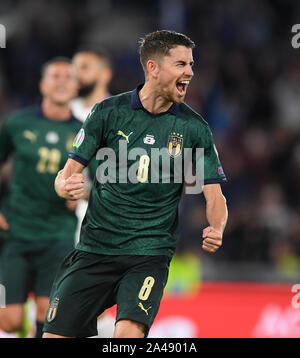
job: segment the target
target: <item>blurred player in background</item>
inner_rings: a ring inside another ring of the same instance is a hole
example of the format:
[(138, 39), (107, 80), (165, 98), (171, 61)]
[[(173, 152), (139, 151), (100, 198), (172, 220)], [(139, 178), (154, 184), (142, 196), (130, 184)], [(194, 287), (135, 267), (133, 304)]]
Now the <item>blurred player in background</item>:
[[(76, 78), (79, 84), (78, 97), (71, 101), (71, 105), (72, 111), (75, 117), (84, 122), (95, 103), (99, 102), (109, 97), (110, 97), (109, 88), (109, 84), (112, 78), (112, 70), (110, 58), (106, 52), (102, 49), (101, 50), (92, 48), (81, 48), (73, 57), (72, 63)], [(76, 235), (76, 242), (79, 238), (79, 229), (87, 208), (87, 200), (80, 200), (76, 209), (76, 214), (78, 218), (78, 225)], [(91, 185), (91, 181), (93, 180), (97, 167), (95, 158), (90, 165), (89, 170), (85, 170), (84, 172), (87, 190)]]
[[(74, 114), (78, 119), (84, 122), (94, 105), (111, 96), (109, 89), (109, 85), (113, 76), (110, 57), (105, 49), (92, 47), (81, 47), (73, 57), (72, 62), (76, 77), (79, 83), (78, 97), (71, 101), (71, 107)], [(98, 320), (98, 337), (103, 338), (107, 338), (112, 337), (114, 326), (114, 319), (108, 314), (103, 313)], [(76, 210), (76, 214), (78, 218), (78, 223), (74, 241), (79, 242), (79, 237), (81, 224), (87, 209), (88, 200), (79, 200)], [(97, 164), (95, 159), (90, 163), (89, 168), (84, 170), (86, 190), (89, 190), (97, 168)]]
[(57, 197), (53, 185), (56, 174), (63, 166), (67, 157), (76, 133), (82, 124), (71, 113), (70, 100), (76, 96), (78, 84), (72, 70), (71, 61), (61, 56), (48, 62), (43, 66), (40, 84), (40, 91), (42, 95), (42, 101), (40, 106), (32, 107), (20, 111), (9, 117), (4, 123), (0, 131), (0, 162), (5, 162), (12, 154), (14, 158), (14, 165), (12, 181), (7, 205), (0, 217), (0, 225), (5, 238), (1, 261), (1, 280), (6, 290), (6, 308), (0, 309), (0, 328), (7, 332), (14, 332), (21, 327), (24, 316), (24, 306), (29, 292), (34, 292), (36, 304), (36, 337), (40, 337), (47, 308), (49, 304), (49, 294), (59, 263), (74, 246), (74, 235), (77, 223), (75, 212), (77, 203), (62, 199)]
[[(212, 253), (219, 249), (227, 220), (227, 208), (220, 184), (226, 181), (208, 124), (195, 112), (183, 102), (189, 83), (193, 76), (192, 68), (194, 43), (187, 36), (171, 31), (157, 31), (146, 36), (141, 42), (140, 57), (146, 81), (133, 91), (113, 96), (95, 105), (83, 125), (75, 140), (64, 169), (58, 173), (54, 186), (59, 196), (71, 200), (79, 200), (84, 184), (83, 169), (102, 147), (113, 153), (116, 160), (110, 163), (116, 167), (118, 177), (104, 183), (94, 180), (86, 215), (81, 228), (80, 240), (73, 252), (62, 262), (51, 291), (51, 298), (44, 327), (44, 337), (87, 337), (96, 334), (96, 317), (111, 305), (118, 304), (114, 338), (146, 338), (156, 316), (167, 280), (170, 261), (174, 255), (179, 237), (178, 216), (178, 207), (183, 188), (184, 182), (175, 182), (174, 165), (170, 170), (170, 181), (167, 185), (162, 181), (163, 173), (161, 162), (156, 170), (149, 166), (152, 148), (167, 150), (168, 159), (173, 162), (175, 157), (186, 158), (181, 153), (184, 148), (196, 149), (201, 147), (204, 152), (204, 174), (203, 191), (206, 202), (206, 215), (209, 225), (203, 231), (202, 249)], [(120, 145), (125, 145), (127, 150), (139, 151), (139, 159), (133, 163), (121, 149)], [(154, 182), (150, 180), (152, 170), (159, 180)], [(131, 163), (135, 167), (124, 174), (124, 167), (128, 168)], [(196, 165), (195, 155), (192, 160)]]
[(79, 85), (78, 97), (71, 102), (72, 110), (76, 118), (77, 118), (84, 122), (92, 108), (96, 103), (110, 97), (109, 87), (112, 77), (112, 68), (109, 56), (104, 49), (85, 48), (83, 46), (74, 56), (72, 60), (77, 79), (78, 79)]

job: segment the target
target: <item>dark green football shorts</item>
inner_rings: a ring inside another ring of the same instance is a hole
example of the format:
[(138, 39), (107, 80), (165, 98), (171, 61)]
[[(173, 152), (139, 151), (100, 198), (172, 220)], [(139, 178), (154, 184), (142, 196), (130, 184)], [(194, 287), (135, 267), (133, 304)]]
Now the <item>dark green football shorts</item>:
[(11, 238), (4, 240), (3, 250), (1, 254), (0, 262), (1, 270), (0, 280), (6, 291), (6, 304), (22, 304), (26, 302), (29, 292), (33, 292), (38, 297), (42, 296), (49, 297), (54, 279), (58, 268), (66, 255), (70, 253), (74, 248), (74, 240), (54, 240), (34, 241), (18, 240)]
[(145, 335), (146, 337), (158, 311), (164, 288), (167, 281), (170, 259), (166, 256), (116, 255), (103, 255), (90, 253), (75, 249), (71, 254), (67, 256), (61, 265), (52, 288), (50, 302), (43, 331), (69, 337), (88, 337), (97, 335), (97, 317), (108, 308), (117, 303), (117, 311), (116, 322), (123, 319), (135, 321), (145, 325)]

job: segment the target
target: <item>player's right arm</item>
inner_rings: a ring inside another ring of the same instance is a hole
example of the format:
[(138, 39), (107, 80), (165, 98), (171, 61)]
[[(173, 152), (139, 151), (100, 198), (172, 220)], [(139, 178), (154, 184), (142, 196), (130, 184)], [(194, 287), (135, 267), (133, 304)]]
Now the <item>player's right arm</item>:
[(84, 169), (84, 165), (74, 160), (69, 158), (66, 163), (63, 169), (59, 171), (55, 180), (55, 188), (57, 195), (67, 200), (76, 200), (81, 199), (86, 197), (86, 191), (84, 187), (84, 177), (82, 173), (83, 169)]
[(64, 168), (59, 172), (55, 180), (55, 190), (59, 196), (67, 200), (73, 200), (84, 199), (88, 195), (84, 186), (84, 176), (82, 173), (83, 169), (87, 166), (96, 153), (100, 145), (102, 139), (103, 123), (100, 113), (101, 104), (96, 104), (82, 126), (74, 140), (73, 145), (70, 151), (69, 156)]

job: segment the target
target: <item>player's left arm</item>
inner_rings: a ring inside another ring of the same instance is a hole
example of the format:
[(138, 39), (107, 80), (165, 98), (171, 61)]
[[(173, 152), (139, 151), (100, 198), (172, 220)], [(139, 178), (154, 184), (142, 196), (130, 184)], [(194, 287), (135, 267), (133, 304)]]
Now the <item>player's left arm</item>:
[(220, 184), (216, 183), (217, 184), (209, 184), (203, 186), (203, 192), (205, 197), (206, 203), (206, 216), (209, 224), (210, 225), (203, 230), (203, 238), (202, 249), (213, 254), (216, 251), (221, 247), (222, 243), (223, 233), (227, 222), (228, 216), (228, 212), (227, 207), (226, 200), (222, 192)]

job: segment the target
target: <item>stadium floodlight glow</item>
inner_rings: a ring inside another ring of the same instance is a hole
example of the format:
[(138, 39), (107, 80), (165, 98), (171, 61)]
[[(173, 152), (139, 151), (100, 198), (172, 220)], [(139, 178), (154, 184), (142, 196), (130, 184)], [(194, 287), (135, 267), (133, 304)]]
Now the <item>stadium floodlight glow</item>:
[(0, 24), (0, 48), (6, 48), (6, 29), (4, 25)]

